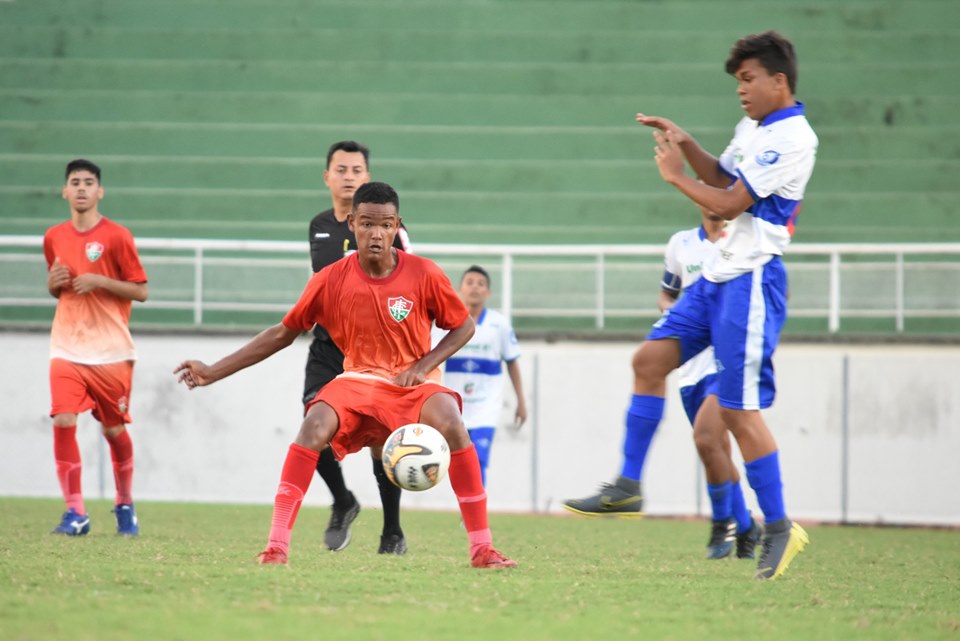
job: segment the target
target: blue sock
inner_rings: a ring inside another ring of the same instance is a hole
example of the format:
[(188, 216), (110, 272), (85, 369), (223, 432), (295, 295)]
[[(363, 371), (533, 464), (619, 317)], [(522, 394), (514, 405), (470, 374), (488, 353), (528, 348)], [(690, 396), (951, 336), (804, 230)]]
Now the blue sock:
[(747, 477), (750, 485), (755, 492), (761, 509), (768, 524), (784, 519), (786, 515), (784, 506), (782, 484), (779, 462), (778, 450), (770, 454), (745, 464)]
[(737, 523), (737, 532), (741, 534), (749, 530), (752, 525), (752, 519), (749, 510), (747, 509), (744, 496), (740, 482), (732, 483), (731, 491), (732, 507), (732, 514)]
[(707, 484), (707, 488), (712, 506), (712, 520), (719, 521), (730, 519), (733, 511), (732, 504), (732, 495), (731, 490), (733, 485), (731, 481), (727, 481), (721, 484)]
[(634, 480), (640, 480), (645, 459), (654, 435), (663, 415), (665, 399), (661, 397), (633, 394), (631, 400), (631, 404), (626, 415), (626, 432), (623, 447), (623, 463), (621, 475)]

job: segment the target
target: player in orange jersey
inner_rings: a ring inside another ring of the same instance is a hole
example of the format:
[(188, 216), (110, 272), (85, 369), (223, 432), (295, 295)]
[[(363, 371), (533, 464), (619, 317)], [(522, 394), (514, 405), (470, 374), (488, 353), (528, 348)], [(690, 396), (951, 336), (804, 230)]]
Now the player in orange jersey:
[[(323, 387), (307, 406), (299, 434), (287, 453), (275, 502), (269, 541), (258, 561), (265, 564), (286, 564), (292, 528), (322, 449), (330, 446), (337, 459), (368, 446), (379, 450), (393, 429), (417, 421), (434, 426), (444, 435), (452, 450), (449, 474), (469, 539), (472, 566), (480, 568), (503, 568), (517, 565), (493, 548), (478, 457), (462, 421), (460, 395), (439, 384), (439, 365), (468, 341), (475, 330), (473, 321), (448, 279), (435, 263), (391, 247), (400, 225), (399, 197), (389, 185), (372, 181), (356, 190), (348, 220), (357, 240), (357, 252), (330, 265), (312, 276), (299, 300), (279, 324), (265, 330), (241, 348), (210, 366), (195, 360), (183, 361), (173, 373), (190, 388), (208, 385), (259, 362), (291, 344), (297, 336), (320, 323), (344, 354), (344, 373)], [(450, 332), (431, 350), (430, 329), (433, 322)]]
[(116, 485), (115, 513), (118, 535), (135, 536), (140, 532), (131, 494), (133, 470), (133, 447), (126, 425), (131, 422), (129, 407), (135, 351), (128, 325), (133, 299), (142, 302), (148, 298), (147, 278), (139, 258), (132, 234), (127, 229), (103, 216), (97, 207), (104, 194), (100, 181), (100, 168), (89, 160), (78, 159), (67, 164), (62, 196), (70, 204), (70, 220), (46, 230), (43, 246), (48, 268), (48, 292), (59, 300), (52, 326), (50, 378), (54, 427), (54, 451), (58, 476), (67, 507), (60, 523), (52, 532), (72, 536), (87, 535), (91, 524), (85, 508), (81, 488), (81, 459), (76, 437), (77, 414), (92, 409), (110, 447)]
[[(347, 221), (356, 189), (370, 180), (369, 162), (370, 148), (355, 141), (347, 140), (333, 143), (327, 153), (326, 169), (323, 174), (324, 182), (330, 191), (332, 207), (316, 215), (309, 224), (310, 257), (313, 271), (317, 272), (356, 250), (356, 238)], [(329, 489), (333, 500), (330, 517), (324, 535), (324, 543), (331, 551), (341, 551), (350, 544), (352, 525), (360, 511), (360, 503), (346, 485), (340, 464), (329, 448), (322, 450), (316, 470)], [(313, 328), (305, 370), (304, 389), (302, 397), (304, 406), (310, 403), (321, 388), (343, 372), (343, 354), (320, 324)], [(378, 553), (402, 555), (407, 552), (407, 544), (400, 522), (401, 489), (390, 481), (379, 457), (373, 457), (372, 465), (381, 501), (383, 525)], [(393, 245), (408, 253), (412, 253), (408, 235), (401, 224)]]

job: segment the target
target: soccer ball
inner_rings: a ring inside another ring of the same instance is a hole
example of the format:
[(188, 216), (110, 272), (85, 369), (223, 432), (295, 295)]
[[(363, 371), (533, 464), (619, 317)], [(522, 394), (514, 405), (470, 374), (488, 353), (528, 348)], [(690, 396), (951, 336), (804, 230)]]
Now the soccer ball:
[(383, 446), (382, 460), (385, 471), (391, 482), (403, 489), (411, 491), (424, 491), (437, 485), (446, 475), (450, 461), (450, 449), (443, 435), (433, 427), (425, 424), (414, 423), (400, 427), (390, 435)]

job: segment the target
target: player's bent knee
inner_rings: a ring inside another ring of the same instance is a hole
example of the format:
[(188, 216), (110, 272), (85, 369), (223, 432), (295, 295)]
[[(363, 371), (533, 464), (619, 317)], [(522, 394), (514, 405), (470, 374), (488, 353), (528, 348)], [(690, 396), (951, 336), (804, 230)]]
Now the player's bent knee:
[(647, 341), (633, 353), (632, 364), (634, 375), (638, 380), (654, 383), (664, 380), (668, 374), (679, 366), (680, 353), (679, 346), (676, 341), (668, 340)]
[(300, 446), (320, 452), (332, 439), (339, 425), (339, 421), (335, 411), (330, 406), (323, 403), (317, 403), (311, 407), (303, 421), (296, 442)]
[(466, 447), (470, 447), (471, 441), (470, 436), (458, 413), (453, 416), (441, 417), (436, 417), (421, 421), (434, 428), (444, 436), (452, 451), (461, 450)]
[(73, 427), (77, 425), (78, 416), (75, 414), (61, 413), (63, 414), (58, 414), (53, 417), (53, 422), (55, 427)]
[(102, 432), (106, 438), (113, 438), (119, 436), (125, 429), (125, 424), (119, 424), (121, 425), (106, 427), (108, 426), (102, 426)]
[(420, 422), (430, 425), (439, 431), (447, 441), (452, 451), (456, 451), (470, 446), (471, 442), (456, 401), (453, 397), (445, 393), (439, 393), (430, 397), (423, 405), (420, 416)]
[[(697, 450), (701, 457), (708, 455), (712, 455), (724, 452), (724, 447), (722, 438), (717, 438), (716, 434), (709, 432), (695, 432), (694, 437), (694, 442)], [(724, 432), (723, 437), (727, 436)]]

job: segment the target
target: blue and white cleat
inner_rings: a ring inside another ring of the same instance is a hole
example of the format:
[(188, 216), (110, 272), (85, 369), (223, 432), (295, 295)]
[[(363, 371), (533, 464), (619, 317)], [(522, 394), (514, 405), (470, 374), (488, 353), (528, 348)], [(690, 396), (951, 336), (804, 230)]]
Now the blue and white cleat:
[(72, 508), (63, 514), (61, 522), (51, 533), (69, 536), (82, 536), (87, 534), (90, 530), (90, 519), (88, 515), (81, 515)]
[(706, 549), (706, 559), (716, 560), (727, 558), (733, 551), (736, 541), (736, 522), (731, 518), (720, 520), (713, 520), (711, 524), (711, 532)]
[(132, 503), (130, 504), (119, 504), (112, 510), (115, 514), (117, 519), (117, 534), (131, 537), (139, 535), (139, 523)]

